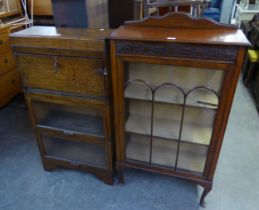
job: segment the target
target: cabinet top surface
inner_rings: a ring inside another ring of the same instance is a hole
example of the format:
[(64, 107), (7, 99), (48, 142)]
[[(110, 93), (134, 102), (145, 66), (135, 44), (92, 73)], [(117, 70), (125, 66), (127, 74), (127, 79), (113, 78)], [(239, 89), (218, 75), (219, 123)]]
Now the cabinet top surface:
[(106, 29), (92, 29), (72, 28), (59, 28), (51, 26), (33, 26), (35, 27), (28, 28), (24, 30), (17, 32), (11, 34), (11, 37), (16, 38), (23, 38), (21, 37), (28, 38), (35, 38), (37, 37), (55, 39), (70, 39), (91, 40), (91, 39), (98, 40), (103, 40), (107, 35), (108, 37), (111, 31), (112, 30)]
[(138, 22), (134, 21), (127, 23), (111, 33), (111, 39), (115, 39), (149, 41), (173, 42), (180, 43), (186, 43), (209, 44), (229, 45), (246, 46), (251, 45), (241, 30), (233, 26), (228, 25), (220, 24), (208, 19), (197, 19), (181, 13), (179, 14), (175, 14), (170, 14), (163, 17), (151, 17)]
[(104, 49), (104, 39), (110, 35), (111, 30), (107, 29), (99, 29), (65, 28), (59, 28), (51, 26), (36, 26), (17, 32), (10, 34), (12, 46), (18, 47), (22, 47), (29, 48), (27, 47), (39, 48), (58, 49), (79, 50), (95, 51), (102, 52)]

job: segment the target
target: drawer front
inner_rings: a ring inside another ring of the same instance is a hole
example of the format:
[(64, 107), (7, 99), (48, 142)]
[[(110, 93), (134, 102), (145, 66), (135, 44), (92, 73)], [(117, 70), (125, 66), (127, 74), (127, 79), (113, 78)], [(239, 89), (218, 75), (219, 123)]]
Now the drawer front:
[(14, 69), (16, 65), (14, 56), (11, 50), (9, 50), (3, 53), (0, 53), (0, 75), (2, 75), (9, 71), (13, 70)]
[(46, 89), (49, 90), (83, 94), (89, 95), (100, 96), (105, 95), (105, 82), (102, 62), (100, 59), (86, 58), (54, 56), (28, 55), (18, 55), (18, 68), (22, 75), (23, 79), (24, 86), (30, 88)]
[(0, 77), (0, 100), (7, 100), (7, 98), (11, 95), (15, 94), (18, 90), (20, 90), (21, 83), (20, 79), (19, 74), (16, 70), (9, 72), (5, 74)]
[(9, 34), (7, 33), (0, 33), (0, 53), (3, 53), (7, 51), (7, 50), (11, 50), (9, 38)]

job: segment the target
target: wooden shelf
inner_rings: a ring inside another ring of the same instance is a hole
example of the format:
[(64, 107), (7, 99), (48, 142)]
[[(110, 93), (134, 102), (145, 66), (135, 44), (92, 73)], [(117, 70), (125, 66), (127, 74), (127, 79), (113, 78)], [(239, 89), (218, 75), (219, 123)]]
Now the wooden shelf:
[(43, 142), (45, 149), (46, 155), (52, 158), (54, 158), (68, 161), (72, 162), (72, 161), (79, 164), (82, 163), (82, 164), (100, 168), (106, 168), (106, 153), (104, 147), (94, 144), (82, 142), (69, 141), (51, 137), (43, 137)]
[[(186, 170), (201, 173), (203, 173), (204, 168), (207, 157), (207, 153), (208, 147), (201, 145), (195, 145), (182, 142), (180, 148), (178, 161), (178, 165), (177, 170)], [(173, 141), (167, 141), (157, 138), (153, 138), (152, 160), (152, 164), (154, 164), (169, 167), (175, 167), (176, 156), (177, 152), (177, 142)], [(126, 158), (143, 162), (149, 162), (150, 152), (150, 138), (140, 135), (133, 134), (129, 134), (126, 149)]]
[[(212, 133), (212, 127), (197, 123), (185, 122), (184, 123), (182, 134), (182, 141), (200, 144), (209, 145)], [(170, 139), (175, 140), (179, 138), (180, 125), (180, 121), (172, 120), (161, 118), (154, 118), (153, 136)], [(125, 130), (128, 132), (140, 134), (145, 135), (151, 135), (151, 117), (144, 116), (140, 115), (130, 115), (126, 121)]]
[(104, 134), (103, 121), (102, 117), (92, 116), (84, 114), (76, 113), (61, 111), (49, 111), (42, 120), (41, 119), (38, 123), (39, 126), (44, 127), (50, 128), (61, 129), (67, 131), (78, 132), (99, 137), (104, 139)]
[[(200, 108), (213, 109), (217, 109), (218, 105), (218, 99), (216, 95), (212, 92), (207, 90), (201, 89), (194, 91), (188, 95), (186, 103), (187, 106), (191, 106)], [(184, 99), (183, 95), (180, 91), (175, 88), (169, 87), (164, 87), (162, 88), (156, 92), (155, 97), (155, 101), (157, 102), (170, 103), (174, 104), (183, 105), (184, 101)], [(147, 87), (140, 83), (133, 83), (125, 89), (125, 97), (129, 99), (136, 99), (141, 100), (152, 101), (152, 93)], [(188, 92), (187, 88), (183, 91)]]

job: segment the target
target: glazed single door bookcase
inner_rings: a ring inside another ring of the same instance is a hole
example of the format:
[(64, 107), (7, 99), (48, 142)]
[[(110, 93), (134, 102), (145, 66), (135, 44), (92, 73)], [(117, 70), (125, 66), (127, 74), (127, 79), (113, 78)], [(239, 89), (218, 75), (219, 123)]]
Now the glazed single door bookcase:
[(206, 19), (194, 19), (182, 13), (174, 13), (161, 18), (155, 17), (145, 19), (139, 22), (129, 22), (112, 33), (111, 38), (111, 53), (112, 61), (114, 105), (116, 133), (116, 166), (121, 182), (124, 182), (123, 170), (127, 168), (134, 168), (178, 177), (193, 181), (205, 188), (199, 204), (203, 205), (206, 196), (212, 189), (213, 176), (215, 171), (230, 110), (245, 50), (249, 43), (241, 31), (231, 26), (221, 25)]
[(48, 171), (52, 171), (59, 167), (79, 170), (91, 173), (108, 184), (113, 185), (113, 150), (111, 112), (112, 107), (110, 101), (110, 73), (106, 69), (105, 51), (106, 51), (104, 38), (110, 34), (110, 30), (61, 28), (39, 26), (35, 26), (11, 35), (12, 46), (17, 58), (18, 68), (22, 78), (26, 102), (38, 145), (44, 170)]

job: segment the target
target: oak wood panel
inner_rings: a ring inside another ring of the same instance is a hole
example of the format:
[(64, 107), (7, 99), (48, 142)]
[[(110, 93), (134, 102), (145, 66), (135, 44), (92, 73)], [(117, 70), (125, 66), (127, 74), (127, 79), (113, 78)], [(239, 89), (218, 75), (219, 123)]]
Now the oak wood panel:
[(20, 85), (21, 83), (20, 76), (16, 70), (14, 70), (5, 74), (0, 77), (0, 107), (1, 107), (10, 101), (21, 89)]
[(1, 85), (0, 83), (1, 88), (0, 93), (1, 91), (0, 98), (0, 107), (1, 107), (7, 104), (17, 93), (21, 91), (21, 81), (19, 77), (19, 75), (16, 71), (16, 64), (14, 56), (11, 50), (11, 44), (9, 39), (9, 35), (11, 27), (8, 25), (1, 24), (3, 25), (0, 25), (0, 75)]
[(71, 49), (59, 49), (61, 48), (53, 49), (41, 47), (37, 47), (21, 46), (13, 46), (12, 48), (15, 54), (28, 54), (47, 55), (51, 55), (56, 56), (60, 55), (62, 56), (81, 57), (93, 58), (95, 59), (99, 58), (103, 60), (104, 59), (104, 55), (102, 51), (94, 51)]
[[(109, 97), (110, 91), (109, 70), (105, 69), (108, 65), (104, 55), (104, 40), (109, 31), (86, 29), (60, 29), (53, 27), (33, 27), (11, 35), (13, 49), (17, 57), (18, 67), (22, 75), (26, 102), (34, 130), (43, 164), (44, 170), (51, 171), (60, 166), (62, 167), (81, 170), (92, 173), (109, 185), (113, 183), (113, 162), (114, 158), (112, 138), (113, 134), (111, 122), (111, 106)], [(102, 146), (103, 150), (100, 154), (96, 154), (96, 158), (102, 157), (106, 168), (104, 169), (100, 168), (96, 165), (87, 162), (86, 158), (84, 162), (74, 157), (77, 153), (68, 149), (78, 142), (83, 146), (78, 148), (82, 154), (83, 151), (88, 152), (86, 143), (91, 147)], [(55, 153), (48, 153), (51, 149), (44, 144), (46, 136), (54, 141), (57, 137), (69, 147), (52, 144), (53, 149), (57, 149)], [(94, 129), (95, 124), (99, 127)]]
[(2, 33), (0, 29), (0, 53), (5, 51), (5, 50), (9, 48), (7, 47), (11, 48), (10, 47), (9, 39), (7, 31), (2, 31)]
[(35, 48), (35, 47), (42, 48), (54, 49), (83, 50), (98, 52), (104, 52), (104, 39), (110, 35), (111, 30), (88, 29), (70, 28), (61, 28), (41, 26), (36, 26), (11, 34), (11, 38), (12, 46), (19, 47), (24, 47), (29, 46)]
[(105, 95), (103, 68), (104, 68), (101, 60), (95, 59), (88, 59), (72, 57), (61, 57), (33, 55), (19, 55), (18, 58), (19, 66), (19, 70), (23, 77), (24, 86), (26, 87), (44, 89), (52, 90), (75, 93), (80, 93), (84, 94), (101, 96)]
[(8, 50), (3, 53), (0, 52), (0, 76), (4, 74), (9, 71), (13, 70), (16, 66), (16, 64), (14, 56), (11, 50), (10, 49)]
[(82, 106), (90, 106), (90, 105), (98, 108), (105, 107), (109, 108), (108, 104), (109, 100), (105, 98), (94, 98), (82, 95), (78, 95), (70, 94), (70, 93), (66, 95), (64, 93), (60, 92), (56, 92), (54, 93), (50, 91), (46, 90), (28, 89), (27, 88), (23, 91), (29, 95), (30, 95), (30, 98), (39, 101), (45, 102), (56, 103), (67, 105), (71, 105), (76, 104)]

